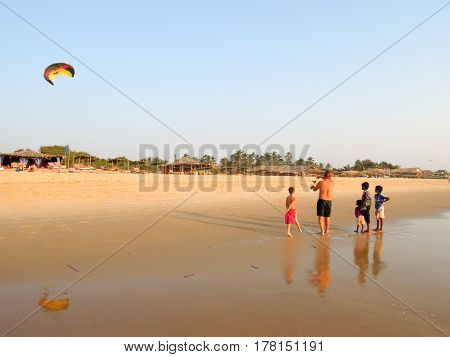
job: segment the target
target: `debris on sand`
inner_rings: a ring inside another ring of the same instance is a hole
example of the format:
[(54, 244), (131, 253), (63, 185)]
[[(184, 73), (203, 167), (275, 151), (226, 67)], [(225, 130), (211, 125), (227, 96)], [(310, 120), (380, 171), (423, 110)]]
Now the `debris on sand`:
[(71, 269), (79, 273), (79, 270), (68, 264), (67, 266)]

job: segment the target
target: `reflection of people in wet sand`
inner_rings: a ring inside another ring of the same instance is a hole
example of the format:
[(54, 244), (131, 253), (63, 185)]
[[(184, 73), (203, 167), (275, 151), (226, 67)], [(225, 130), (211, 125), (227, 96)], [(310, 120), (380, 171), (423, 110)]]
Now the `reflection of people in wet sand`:
[(325, 296), (326, 290), (331, 281), (329, 263), (330, 258), (329, 249), (329, 240), (325, 238), (319, 242), (317, 248), (315, 264), (316, 268), (316, 272), (310, 277), (310, 282), (318, 287), (318, 291), (320, 296)]
[(48, 288), (45, 288), (44, 291), (43, 295), (39, 301), (38, 304), (44, 309), (48, 311), (54, 311), (67, 310), (69, 306), (69, 298), (52, 299), (50, 300), (48, 299), (49, 293)]
[(298, 221), (296, 209), (296, 202), (295, 191), (294, 187), (290, 187), (288, 190), (289, 194), (290, 195), (286, 197), (286, 205), (285, 222), (287, 225), (287, 234), (289, 237), (293, 237), (291, 233), (291, 224), (296, 224), (297, 228), (298, 228), (299, 232), (302, 232), (299, 221)]
[(359, 268), (358, 278), (358, 282), (361, 284), (365, 283), (366, 279), (366, 274), (369, 264), (369, 260), (368, 256), (369, 250), (369, 237), (357, 237), (355, 242), (354, 251), (354, 262)]
[(323, 180), (319, 181), (315, 186), (313, 184), (310, 188), (314, 191), (319, 190), (319, 198), (317, 202), (317, 213), (321, 234), (329, 233), (329, 229), (331, 221), (332, 198), (332, 194), (334, 183), (331, 177), (331, 171), (325, 171), (323, 176)]
[(372, 273), (376, 276), (378, 275), (384, 266), (384, 262), (383, 264), (382, 259), (383, 243), (382, 234), (378, 234), (376, 240), (374, 247), (373, 259), (372, 268)]
[(286, 238), (284, 242), (284, 247), (283, 245), (284, 253), (284, 278), (287, 285), (290, 285), (294, 280), (294, 276), (295, 266), (298, 258), (299, 246), (299, 240)]

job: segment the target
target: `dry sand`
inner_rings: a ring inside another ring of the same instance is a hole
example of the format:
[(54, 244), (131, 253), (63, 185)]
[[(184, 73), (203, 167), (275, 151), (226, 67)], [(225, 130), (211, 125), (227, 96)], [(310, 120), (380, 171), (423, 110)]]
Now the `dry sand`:
[[(362, 179), (337, 179), (333, 210), (333, 232), (325, 241), (307, 232), (295, 240), (285, 239), (282, 213), (286, 187), (297, 186), (300, 217), (308, 232), (316, 232), (315, 193), (303, 191), (299, 178), (224, 176), (182, 176), (144, 175), (146, 188), (158, 182), (157, 189), (149, 193), (140, 191), (140, 175), (105, 173), (58, 174), (49, 172), (23, 173), (0, 171), (0, 199), (2, 203), (0, 229), (0, 333), (7, 330), (41, 304), (44, 308), (12, 331), (9, 335), (42, 336), (134, 336), (268, 336), (352, 336), (438, 336), (450, 330), (448, 260), (449, 217), (443, 215), (450, 210), (450, 187), (446, 180), (369, 179), (370, 185), (381, 184), (392, 201), (386, 203), (387, 220), (385, 235), (365, 237), (352, 234), (354, 201), (359, 198)], [(41, 302), (62, 290), (66, 290), (56, 303), (46, 305)], [(115, 254), (89, 273), (92, 267), (116, 250)], [(401, 298), (401, 303), (371, 278)], [(76, 285), (65, 288), (87, 273)], [(205, 187), (215, 188), (212, 192), (204, 192)], [(177, 190), (181, 185), (186, 192)]]

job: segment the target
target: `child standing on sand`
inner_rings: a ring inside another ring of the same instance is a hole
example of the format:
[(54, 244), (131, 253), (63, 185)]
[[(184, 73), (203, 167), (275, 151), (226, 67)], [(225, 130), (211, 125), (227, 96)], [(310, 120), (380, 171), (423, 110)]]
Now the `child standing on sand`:
[(302, 232), (300, 225), (297, 218), (296, 207), (296, 199), (295, 194), (294, 196), (295, 191), (294, 187), (290, 187), (288, 190), (289, 194), (286, 199), (286, 205), (285, 222), (287, 225), (287, 234), (289, 237), (293, 237), (290, 230), (291, 226), (291, 224), (296, 224), (299, 231), (300, 232)]
[(362, 233), (369, 233), (370, 231), (370, 217), (371, 199), (369, 191), (368, 193), (369, 186), (369, 182), (365, 182), (361, 185), (362, 187), (363, 192), (362, 196), (360, 209), (363, 215), (365, 221), (367, 225), (367, 229)]
[(361, 232), (362, 234), (365, 222), (363, 214), (360, 208), (362, 203), (362, 200), (357, 200), (356, 202), (355, 213), (357, 228), (355, 232), (358, 233), (359, 231), (359, 227), (361, 227)]
[(377, 226), (375, 230), (373, 230), (379, 233), (383, 232), (383, 225), (385, 217), (384, 208), (383, 203), (390, 200), (390, 198), (382, 195), (383, 187), (379, 185), (378, 184), (375, 188), (375, 207), (376, 211), (375, 211), (377, 222)]

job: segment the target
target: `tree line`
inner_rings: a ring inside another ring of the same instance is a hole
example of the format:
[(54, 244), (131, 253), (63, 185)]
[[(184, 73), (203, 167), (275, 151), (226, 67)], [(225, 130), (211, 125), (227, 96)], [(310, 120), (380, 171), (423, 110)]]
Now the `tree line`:
[[(290, 151), (283, 155), (275, 151), (266, 153), (259, 155), (255, 153), (247, 153), (241, 150), (238, 150), (228, 156), (219, 160), (210, 155), (205, 155), (199, 158), (185, 154), (182, 158), (224, 168), (233, 168), (238, 172), (244, 172), (246, 168), (269, 165), (274, 166), (286, 165), (289, 166), (302, 166), (308, 168), (316, 168), (322, 170), (332, 169), (338, 171), (350, 171), (348, 170), (362, 171), (375, 168), (382, 169), (395, 169), (400, 167), (399, 165), (390, 163), (385, 161), (376, 162), (369, 159), (361, 160), (356, 160), (353, 165), (348, 164), (342, 167), (334, 167), (329, 163), (317, 162), (311, 155), (305, 159), (302, 158), (296, 159)], [(96, 167), (115, 165), (123, 168), (133, 166), (147, 165), (150, 169), (169, 162), (158, 157), (149, 157), (143, 160), (137, 161), (131, 160), (124, 156), (112, 158), (100, 158), (85, 152), (77, 151), (70, 151), (68, 156), (73, 158), (73, 163), (75, 163), (77, 157), (82, 158), (92, 157)], [(52, 145), (54, 146), (42, 146), (39, 151), (45, 154), (62, 156), (65, 157), (64, 146)], [(79, 161), (85, 162), (85, 159)]]

